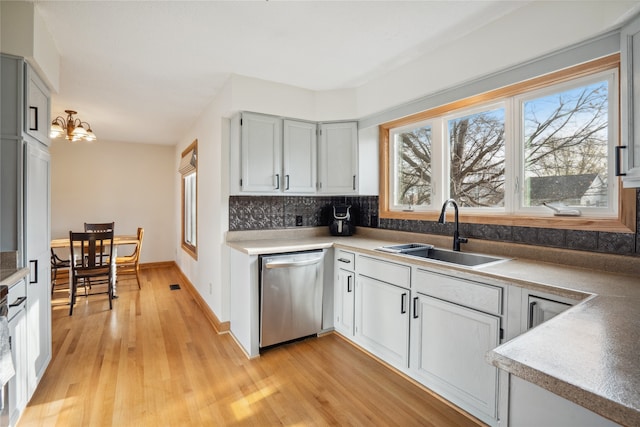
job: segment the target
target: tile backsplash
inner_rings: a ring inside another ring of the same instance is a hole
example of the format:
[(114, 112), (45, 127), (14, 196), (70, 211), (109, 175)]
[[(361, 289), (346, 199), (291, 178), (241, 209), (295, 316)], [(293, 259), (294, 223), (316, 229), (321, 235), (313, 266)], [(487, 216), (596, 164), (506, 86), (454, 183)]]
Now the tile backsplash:
[[(231, 196), (229, 202), (229, 231), (288, 228), (296, 228), (296, 216), (302, 217), (302, 226), (309, 227), (328, 226), (332, 218), (331, 205), (341, 203), (352, 205), (352, 217), (357, 227), (377, 227), (394, 230), (432, 234), (451, 235), (453, 231), (453, 224), (449, 223), (443, 225), (433, 221), (400, 220), (394, 219), (378, 219), (378, 196)], [(579, 250), (626, 255), (640, 255), (640, 215), (637, 215), (636, 234), (569, 230), (478, 224), (460, 224), (460, 235), (469, 238)], [(637, 212), (640, 213), (640, 189), (636, 192)]]
[(267, 229), (290, 228), (296, 227), (296, 217), (300, 216), (304, 227), (328, 226), (332, 217), (331, 206), (341, 203), (353, 206), (351, 210), (352, 218), (357, 226), (376, 227), (378, 222), (378, 196), (235, 196), (231, 196), (229, 202), (229, 231)]

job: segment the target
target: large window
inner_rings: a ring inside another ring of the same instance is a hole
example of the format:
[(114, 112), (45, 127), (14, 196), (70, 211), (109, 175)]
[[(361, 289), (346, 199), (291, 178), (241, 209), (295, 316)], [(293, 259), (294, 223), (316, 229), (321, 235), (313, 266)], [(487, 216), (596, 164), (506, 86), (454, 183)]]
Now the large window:
[(197, 260), (197, 139), (188, 147), (182, 153), (179, 171), (181, 173), (182, 193), (182, 248)]
[[(460, 213), (467, 222), (615, 231), (632, 231), (636, 226), (626, 219), (635, 207), (632, 198), (621, 189), (614, 174), (613, 153), (618, 141), (618, 82), (619, 56), (609, 57), (506, 88), (443, 106), (380, 126), (381, 143), (386, 145), (380, 162), (383, 168), (380, 217), (410, 219), (435, 219), (445, 199), (454, 198), (462, 208)], [(580, 216), (575, 217), (553, 215), (558, 209), (580, 211)]]

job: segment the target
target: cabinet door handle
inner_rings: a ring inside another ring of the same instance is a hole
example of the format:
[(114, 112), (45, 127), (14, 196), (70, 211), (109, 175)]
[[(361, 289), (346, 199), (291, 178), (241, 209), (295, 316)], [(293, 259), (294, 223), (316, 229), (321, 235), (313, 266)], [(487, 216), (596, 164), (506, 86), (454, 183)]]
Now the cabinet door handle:
[(338, 261), (340, 262), (347, 263), (347, 264), (351, 262), (349, 259), (341, 258), (339, 258)]
[[(30, 119), (29, 130), (33, 131), (37, 131), (38, 129), (38, 107), (32, 106), (29, 107), (31, 115)], [(35, 123), (35, 127), (34, 128), (33, 123)]]
[(622, 146), (616, 146), (615, 149), (615, 176), (626, 176), (626, 173), (621, 172), (621, 168), (620, 164), (621, 160), (621, 152), (623, 149), (627, 149), (626, 145)]
[(22, 297), (18, 297), (13, 303), (10, 303), (9, 307), (17, 307), (21, 305), (26, 301), (27, 297), (25, 296), (20, 296)]
[(290, 186), (289, 183), (290, 177), (288, 173), (286, 176), (285, 174), (285, 179), (286, 185), (285, 190), (289, 190)]
[(354, 190), (356, 190), (356, 175), (353, 175), (352, 188)]
[(528, 328), (533, 328), (534, 314), (535, 307), (537, 303), (534, 301), (533, 301), (529, 303), (529, 317)]
[[(32, 284), (38, 283), (38, 261), (37, 259), (35, 260), (29, 260), (30, 264), (34, 264), (36, 266), (30, 270), (32, 274), (29, 276), (33, 278), (29, 283)], [(36, 272), (35, 273), (35, 274), (32, 273)]]
[(351, 281), (352, 276), (347, 276), (347, 292), (349, 293), (353, 291)]
[(407, 293), (403, 293), (401, 296), (401, 314), (405, 314), (406, 312), (406, 301)]
[(280, 188), (280, 175), (278, 174), (274, 175), (276, 176), (276, 186), (275, 188), (276, 190)]
[(414, 297), (413, 300), (413, 318), (415, 319), (419, 317), (418, 314), (418, 297)]

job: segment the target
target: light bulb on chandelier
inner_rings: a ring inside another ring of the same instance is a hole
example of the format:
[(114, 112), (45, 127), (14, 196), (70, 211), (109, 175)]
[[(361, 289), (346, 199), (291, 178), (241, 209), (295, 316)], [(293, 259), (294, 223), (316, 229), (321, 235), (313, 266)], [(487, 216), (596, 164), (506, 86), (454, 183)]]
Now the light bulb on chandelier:
[(93, 132), (89, 123), (73, 117), (78, 112), (71, 110), (64, 110), (67, 114), (66, 119), (61, 116), (56, 117), (51, 123), (50, 138), (58, 138), (63, 136), (68, 140), (72, 142), (85, 141), (91, 142), (96, 140), (96, 136)]

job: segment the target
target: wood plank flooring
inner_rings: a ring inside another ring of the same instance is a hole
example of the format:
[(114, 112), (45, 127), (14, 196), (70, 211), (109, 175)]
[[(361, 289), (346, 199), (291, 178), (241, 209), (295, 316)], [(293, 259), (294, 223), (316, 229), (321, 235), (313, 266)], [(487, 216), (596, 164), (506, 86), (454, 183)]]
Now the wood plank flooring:
[(372, 426), (478, 426), (476, 422), (447, 405), (334, 334), (273, 348), (258, 358), (249, 361), (228, 334), (218, 335), (205, 319), (187, 289), (171, 290), (168, 285), (181, 282), (173, 267), (142, 270), (142, 289), (138, 290), (135, 279), (118, 282), (119, 297), (110, 312), (106, 296), (79, 297), (72, 317), (68, 316), (67, 293), (64, 289), (53, 293), (53, 360), (19, 423), (19, 427), (32, 426), (308, 426), (335, 425)]

